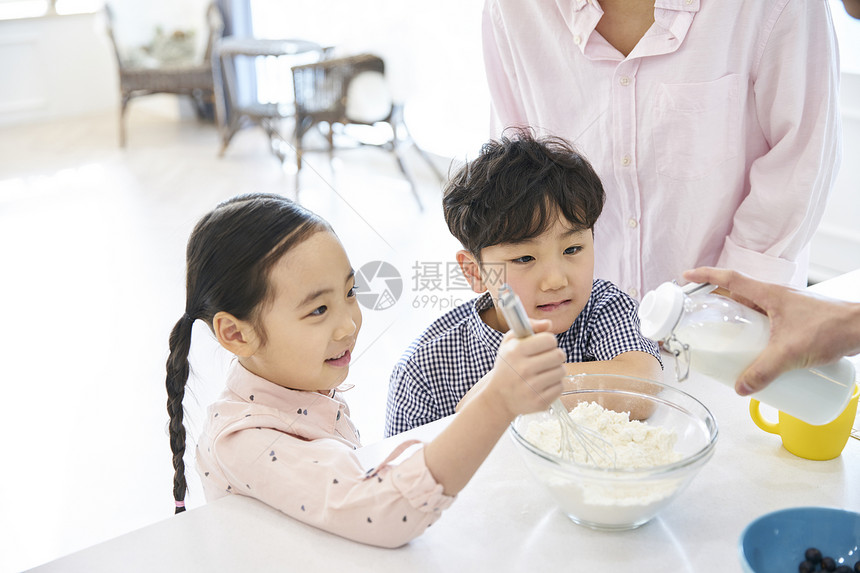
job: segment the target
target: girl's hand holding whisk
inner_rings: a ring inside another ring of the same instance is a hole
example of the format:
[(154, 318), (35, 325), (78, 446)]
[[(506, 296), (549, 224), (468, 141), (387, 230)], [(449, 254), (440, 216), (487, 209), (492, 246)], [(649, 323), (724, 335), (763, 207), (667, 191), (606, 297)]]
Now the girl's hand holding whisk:
[(512, 331), (505, 335), (496, 358), (494, 367), (480, 383), (486, 392), (494, 394), (500, 405), (506, 409), (511, 418), (524, 414), (547, 409), (548, 405), (562, 394), (562, 380), (566, 374), (563, 365), (566, 359), (564, 351), (559, 348), (555, 336), (549, 332), (552, 323), (547, 320), (530, 320), (535, 334), (527, 338), (517, 338)]
[(551, 321), (529, 319), (535, 334), (527, 338), (517, 338), (512, 331), (505, 335), (498, 352), (493, 369), (484, 376), (463, 398), (456, 408), (458, 412), (479, 393), (486, 391), (488, 386), (493, 386), (490, 390), (494, 400), (507, 410), (512, 419), (518, 415), (547, 409), (550, 403), (561, 395), (562, 387), (561, 381), (565, 374), (563, 364), (566, 359), (563, 351), (558, 348), (556, 338), (548, 331), (551, 326)]
[(426, 464), (437, 481), (442, 484), (446, 495), (456, 495), (466, 484), (513, 420), (518, 415), (547, 409), (550, 403), (561, 395), (565, 356), (564, 352), (558, 348), (555, 336), (548, 332), (551, 321), (531, 321), (535, 335), (522, 339), (515, 338), (512, 332), (506, 335), (500, 347), (493, 369), (479, 381), (458, 405), (458, 413), (441, 433), (425, 447)]

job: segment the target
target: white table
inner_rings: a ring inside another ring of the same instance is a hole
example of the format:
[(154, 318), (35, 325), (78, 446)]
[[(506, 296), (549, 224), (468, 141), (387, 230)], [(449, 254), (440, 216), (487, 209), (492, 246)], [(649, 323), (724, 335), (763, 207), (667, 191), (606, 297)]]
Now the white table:
[[(609, 533), (590, 530), (569, 521), (526, 471), (510, 437), (505, 435), (459, 498), (435, 525), (407, 546), (391, 550), (361, 545), (302, 524), (251, 498), (230, 496), (39, 567), (35, 572), (114, 571), (239, 571), (243, 572), (294, 571), (420, 572), (453, 571), (586, 571), (739, 571), (737, 540), (744, 527), (758, 516), (782, 508), (805, 505), (841, 507), (860, 512), (860, 441), (851, 438), (840, 458), (819, 463), (795, 457), (781, 447), (780, 438), (757, 429), (748, 416), (748, 402), (723, 385), (694, 374), (679, 387), (702, 401), (716, 417), (720, 432), (715, 455), (682, 494), (654, 520), (634, 531)], [(430, 438), (449, 421), (445, 419), (362, 449), (363, 460), (379, 460), (394, 444), (411, 437)], [(860, 270), (816, 286), (815, 292), (860, 301)], [(669, 380), (674, 368), (668, 358), (665, 377)]]

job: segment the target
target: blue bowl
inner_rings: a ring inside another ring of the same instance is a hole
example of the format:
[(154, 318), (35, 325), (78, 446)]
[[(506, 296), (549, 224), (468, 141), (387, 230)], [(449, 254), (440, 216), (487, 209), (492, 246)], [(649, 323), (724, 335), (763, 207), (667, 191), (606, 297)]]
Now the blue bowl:
[(824, 557), (832, 557), (838, 566), (844, 564), (854, 568), (855, 562), (860, 561), (860, 514), (840, 509), (820, 507), (799, 507), (781, 510), (761, 516), (747, 526), (740, 537), (739, 546), (741, 565), (746, 573), (771, 573), (797, 571), (807, 548), (817, 547)]

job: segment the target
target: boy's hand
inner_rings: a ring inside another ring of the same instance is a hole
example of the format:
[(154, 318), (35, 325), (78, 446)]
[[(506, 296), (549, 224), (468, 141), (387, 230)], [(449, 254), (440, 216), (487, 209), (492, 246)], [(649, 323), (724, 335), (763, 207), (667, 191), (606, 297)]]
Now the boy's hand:
[(511, 420), (518, 415), (547, 409), (552, 401), (559, 397), (562, 391), (562, 381), (566, 373), (563, 366), (566, 359), (565, 352), (558, 348), (555, 336), (547, 331), (551, 326), (551, 321), (547, 320), (530, 320), (535, 335), (521, 339), (516, 338), (511, 331), (506, 334), (499, 349), (494, 366), (483, 381), (484, 391), (496, 406), (504, 410)]

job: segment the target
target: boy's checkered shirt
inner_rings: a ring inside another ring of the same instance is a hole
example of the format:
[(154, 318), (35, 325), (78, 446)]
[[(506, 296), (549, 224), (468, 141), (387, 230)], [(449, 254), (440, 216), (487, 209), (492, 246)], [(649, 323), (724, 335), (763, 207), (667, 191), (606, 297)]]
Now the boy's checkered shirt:
[[(493, 306), (490, 294), (486, 293), (477, 298), (457, 307), (436, 320), (405, 352), (392, 372), (387, 402), (385, 435), (390, 436), (428, 423), (454, 413), (454, 408), (473, 385), (492, 369), (503, 334), (491, 328), (481, 320), (479, 313)], [(595, 278), (590, 298), (570, 329), (557, 335), (558, 345), (567, 353), (567, 362), (604, 361), (630, 350), (650, 353), (660, 360), (658, 345), (640, 334), (636, 301), (607, 281)]]

